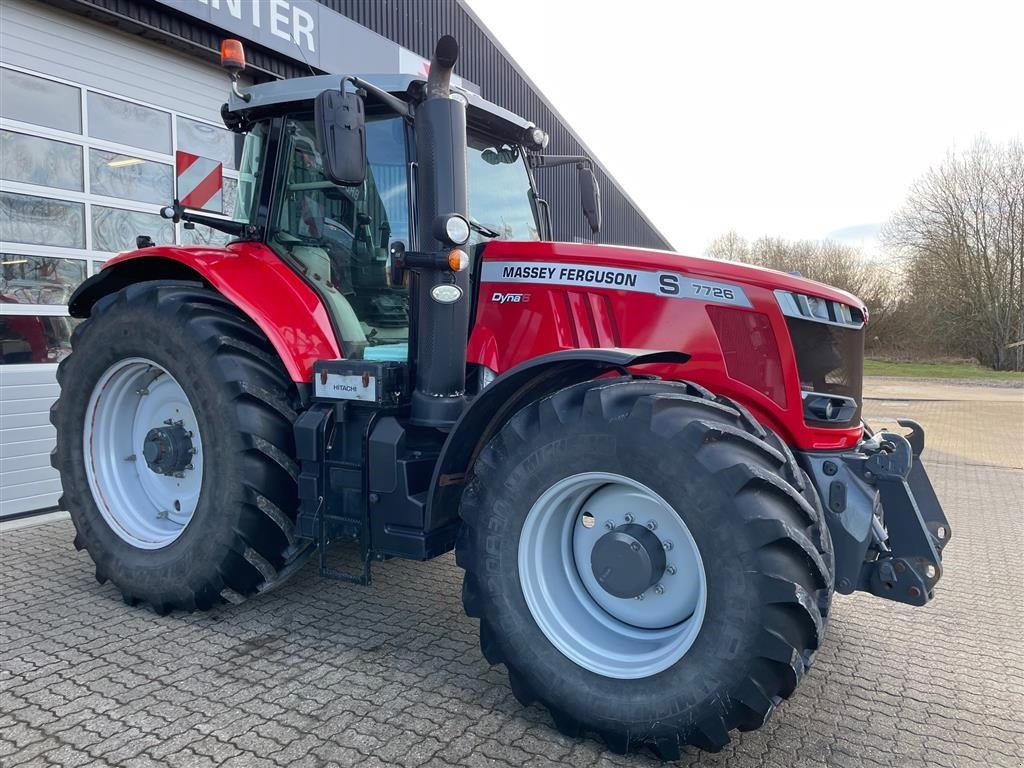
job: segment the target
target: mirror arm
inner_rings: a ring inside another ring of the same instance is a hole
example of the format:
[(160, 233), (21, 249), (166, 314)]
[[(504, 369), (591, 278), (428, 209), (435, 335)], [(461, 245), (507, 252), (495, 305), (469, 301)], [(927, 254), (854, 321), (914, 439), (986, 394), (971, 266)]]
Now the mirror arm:
[(230, 74), (232, 93), (239, 99), (247, 103), (252, 99), (251, 93), (242, 93), (239, 88), (239, 75), (237, 71), (235, 71)]
[(594, 171), (593, 161), (587, 156), (567, 155), (550, 155), (528, 154), (527, 161), (531, 169), (540, 169), (557, 167), (576, 164), (579, 167), (587, 167)]
[(349, 82), (355, 87), (373, 95), (375, 99), (381, 102), (394, 112), (403, 117), (407, 118), (411, 117), (412, 113), (409, 104), (374, 85), (356, 76), (350, 76), (343, 79), (342, 88), (345, 82)]
[(161, 209), (160, 214), (161, 218), (170, 219), (173, 223), (184, 222), (188, 224), (200, 224), (225, 233), (239, 237), (255, 234), (256, 228), (241, 222), (217, 218), (187, 211), (176, 199), (172, 206), (167, 206)]

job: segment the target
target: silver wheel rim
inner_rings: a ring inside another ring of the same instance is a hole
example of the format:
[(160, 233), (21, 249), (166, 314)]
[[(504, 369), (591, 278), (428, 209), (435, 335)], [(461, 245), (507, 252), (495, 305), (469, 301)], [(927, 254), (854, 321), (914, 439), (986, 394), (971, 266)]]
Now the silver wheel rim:
[[(84, 436), (85, 469), (91, 492), (104, 520), (121, 539), (140, 549), (157, 549), (169, 545), (180, 536), (192, 519), (199, 500), (203, 476), (202, 441), (195, 413), (182, 387), (165, 368), (146, 358), (130, 358), (118, 362), (106, 370), (95, 385), (86, 410)], [(155, 471), (145, 457), (144, 444), (150, 431), (163, 427), (178, 429), (187, 434), (192, 452), (188, 464), (172, 475)]]
[[(533, 504), (522, 529), (518, 554), (519, 575), (524, 598), (541, 631), (561, 653), (583, 668), (609, 678), (630, 679), (648, 677), (669, 668), (685, 655), (700, 631), (706, 608), (706, 577), (699, 550), (684, 521), (664, 499), (642, 483), (615, 473), (579, 473), (556, 482)], [(591, 570), (589, 557), (597, 540), (611, 529), (630, 522), (645, 526), (661, 539), (668, 565), (659, 582), (642, 593), (641, 598), (618, 598), (603, 590)]]

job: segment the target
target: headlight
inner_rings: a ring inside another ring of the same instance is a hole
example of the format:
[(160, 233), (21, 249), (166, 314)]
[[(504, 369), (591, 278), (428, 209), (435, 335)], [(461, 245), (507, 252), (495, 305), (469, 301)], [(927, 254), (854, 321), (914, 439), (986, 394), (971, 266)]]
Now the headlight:
[(547, 132), (535, 126), (531, 126), (524, 131), (524, 143), (531, 149), (535, 151), (540, 151), (546, 148), (549, 142), (549, 136)]
[(860, 308), (829, 299), (777, 289), (774, 293), (782, 313), (787, 316), (826, 324), (858, 329), (864, 326), (866, 318), (865, 312)]
[(466, 218), (458, 214), (451, 214), (439, 218), (435, 228), (435, 235), (440, 239), (446, 240), (453, 245), (463, 245), (468, 241), (470, 234), (470, 226)]

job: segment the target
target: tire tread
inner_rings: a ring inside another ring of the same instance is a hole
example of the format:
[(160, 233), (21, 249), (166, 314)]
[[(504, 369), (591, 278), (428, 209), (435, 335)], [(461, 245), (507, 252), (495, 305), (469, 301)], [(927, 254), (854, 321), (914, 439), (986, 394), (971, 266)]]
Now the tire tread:
[[(71, 338), (72, 353), (59, 364), (56, 377), (63, 386), (76, 355), (86, 354), (97, 324), (109, 313), (143, 307), (187, 333), (200, 359), (225, 390), (239, 420), (247, 470), (237, 501), (240, 511), (234, 530), (234, 543), (202, 583), (188, 585), (191, 593), (184, 597), (146, 597), (127, 585), (121, 587), (124, 601), (130, 605), (146, 602), (161, 616), (172, 610), (207, 609), (222, 601), (236, 603), (274, 587), (296, 570), (312, 548), (296, 545), (293, 519), (297, 496), (297, 465), (292, 457), (292, 425), (296, 416), (294, 388), (278, 355), (261, 331), (229, 300), (199, 283), (180, 281), (151, 281), (133, 284), (99, 299), (92, 307), (91, 316), (76, 326)], [(64, 459), (62, 447), (68, 436), (59, 434), (50, 462), (58, 469)], [(75, 547), (89, 549), (89, 541), (76, 522)], [(62, 403), (60, 397), (51, 408), (50, 421), (58, 427)], [(108, 579), (107, 570), (98, 564), (95, 575), (101, 584)], [(104, 552), (89, 550), (94, 560), (102, 564)]]
[[(462, 595), (466, 615), (480, 620), (481, 648), (489, 663), (506, 665), (515, 697), (525, 705), (536, 701), (547, 707), (558, 731), (575, 737), (587, 727), (528, 686), (527, 677), (503, 651), (488, 619), (488, 606), (479, 582), (485, 575), (473, 543), (486, 511), (480, 493), (480, 477), (493, 473), (507, 453), (509, 441), (525, 442), (539, 428), (556, 430), (586, 414), (610, 421), (628, 419), (688, 445), (701, 461), (713, 466), (727, 455), (740, 458), (713, 473), (714, 480), (733, 495), (744, 515), (743, 524), (754, 528), (758, 545), (754, 554), (765, 599), (765, 625), (755, 642), (756, 656), (749, 676), (699, 721), (674, 732), (638, 735), (624, 726), (593, 725), (610, 750), (621, 754), (644, 744), (663, 760), (678, 759), (681, 745), (690, 744), (715, 753), (727, 746), (733, 729), (751, 730), (765, 724), (781, 701), (789, 697), (810, 666), (826, 629), (833, 585), (831, 546), (816, 495), (807, 491), (806, 478), (785, 442), (759, 424), (743, 406), (692, 383), (639, 380), (624, 378), (593, 381), (565, 389), (527, 407), (515, 415), (480, 454), (461, 504), (463, 525), (456, 549), (457, 564), (465, 570)], [(807, 574), (797, 581), (775, 573), (780, 557), (786, 570)], [(755, 511), (765, 507), (782, 511), (766, 516)]]

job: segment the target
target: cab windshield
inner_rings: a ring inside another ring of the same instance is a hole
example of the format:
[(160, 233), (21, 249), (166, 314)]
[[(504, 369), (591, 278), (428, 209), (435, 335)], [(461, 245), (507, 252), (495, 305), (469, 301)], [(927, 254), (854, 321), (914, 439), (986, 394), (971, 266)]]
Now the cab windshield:
[[(467, 165), (468, 175), (468, 210), (471, 219), (476, 226), (470, 243), (485, 241), (495, 236), (508, 240), (539, 240), (539, 230), (532, 200), (533, 194), (525, 161), (518, 146), (496, 141), (490, 137), (471, 133), (468, 139)], [(486, 234), (479, 230), (490, 230)]]
[[(407, 287), (389, 285), (387, 268), (390, 245), (397, 240), (409, 247), (411, 232), (408, 144), (414, 141), (401, 117), (368, 117), (366, 123), (368, 170), (365, 182), (359, 187), (339, 187), (325, 177), (317, 148), (312, 114), (307, 113), (286, 117), (273, 206), (268, 224), (267, 241), (270, 247), (294, 264), (316, 288), (330, 312), (346, 357), (354, 359), (407, 360), (409, 299)], [(477, 134), (469, 135), (467, 156), (469, 217), (474, 225), (469, 246), (495, 239), (538, 240), (539, 234), (529, 175), (519, 147)], [(241, 165), (235, 219), (254, 220), (257, 197), (254, 193), (266, 145), (266, 126), (257, 124), (247, 137)]]

